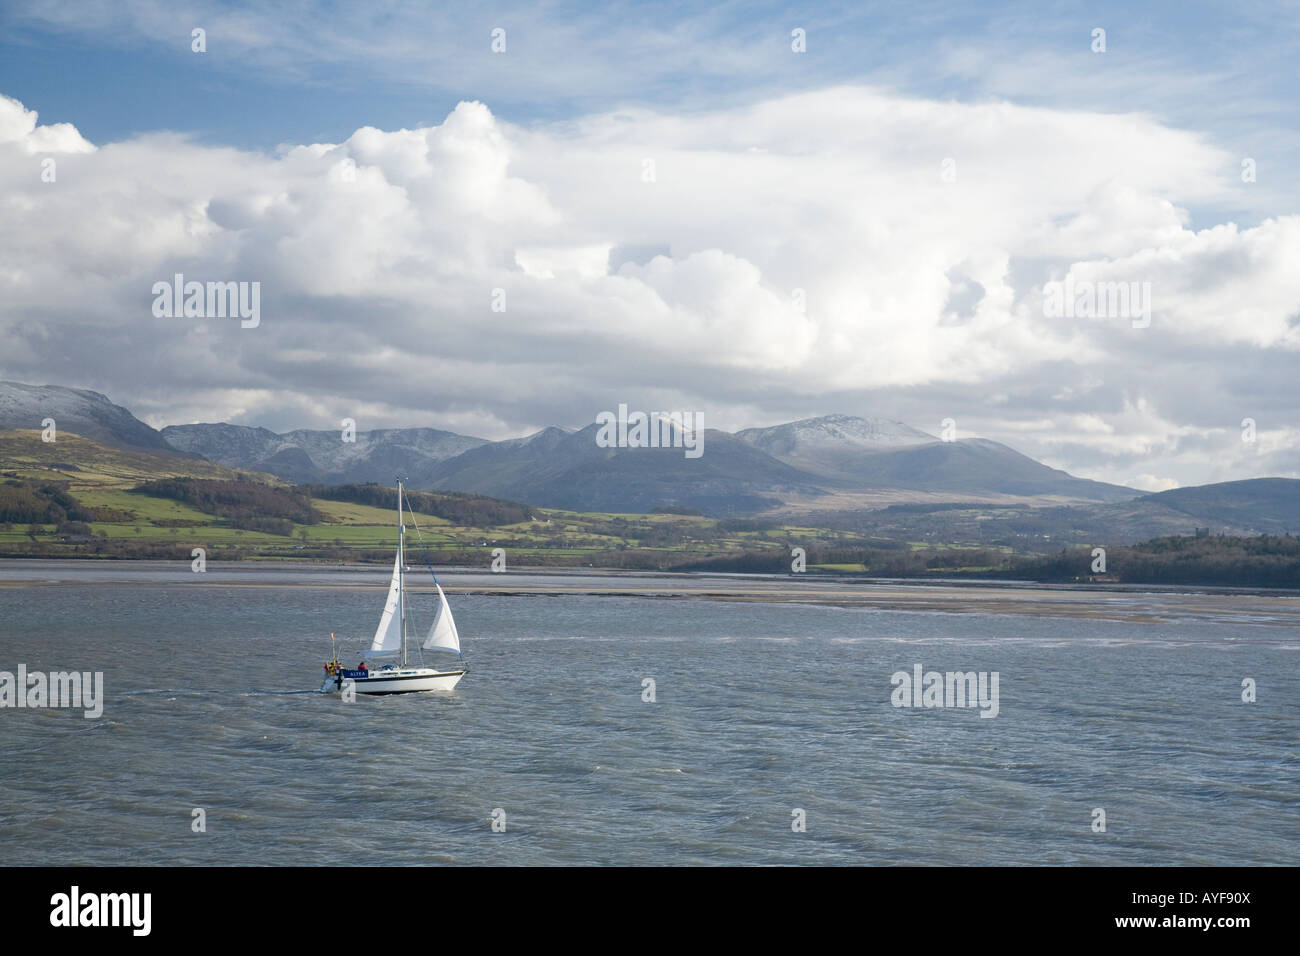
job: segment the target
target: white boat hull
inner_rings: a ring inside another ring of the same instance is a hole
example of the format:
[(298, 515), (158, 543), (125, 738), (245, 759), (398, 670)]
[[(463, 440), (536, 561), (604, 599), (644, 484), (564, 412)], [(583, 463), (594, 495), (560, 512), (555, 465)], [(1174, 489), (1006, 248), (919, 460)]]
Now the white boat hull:
[(357, 694), (380, 695), (452, 690), (466, 673), (465, 669), (442, 671), (429, 668), (397, 668), (399, 669), (377, 671), (363, 677), (354, 676), (330, 677), (323, 686), (322, 691), (342, 691), (350, 681)]

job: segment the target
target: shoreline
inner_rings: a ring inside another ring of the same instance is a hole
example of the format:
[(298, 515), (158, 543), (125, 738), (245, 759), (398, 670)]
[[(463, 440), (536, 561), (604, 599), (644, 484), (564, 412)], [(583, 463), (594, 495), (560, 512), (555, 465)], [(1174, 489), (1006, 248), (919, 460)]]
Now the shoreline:
[[(1222, 621), (1225, 617), (1240, 616), (1243, 625), (1300, 626), (1300, 594), (1278, 590), (1108, 584), (1062, 585), (1012, 581), (865, 580), (836, 575), (785, 575), (701, 572), (667, 572), (596, 569), (517, 568), (495, 574), (483, 568), (449, 567), (436, 569), (448, 594), (514, 598), (569, 596), (711, 601), (744, 604), (788, 604), (882, 611), (1101, 619), (1130, 624), (1157, 624), (1183, 620)], [(265, 564), (238, 563), (211, 567), (200, 575), (173, 561), (137, 561), (87, 565), (84, 561), (57, 559), (9, 559), (0, 562), (0, 593), (22, 589), (105, 588), (184, 588), (254, 590), (378, 591), (388, 587), (386, 570), (373, 565)], [(412, 584), (412, 593), (435, 593), (432, 584)]]

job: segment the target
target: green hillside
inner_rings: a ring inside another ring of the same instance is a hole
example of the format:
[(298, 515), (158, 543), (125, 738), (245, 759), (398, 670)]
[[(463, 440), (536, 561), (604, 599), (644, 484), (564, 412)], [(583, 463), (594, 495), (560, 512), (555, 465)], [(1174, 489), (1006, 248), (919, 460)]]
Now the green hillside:
[[(188, 558), (193, 547), (204, 547), (210, 560), (285, 558), (372, 562), (390, 562), (396, 542), (395, 490), (376, 485), (297, 486), (266, 475), (239, 472), (203, 461), (117, 449), (63, 432), (56, 443), (44, 444), (38, 431), (0, 431), (0, 557)], [(505, 548), (508, 566), (535, 565), (664, 568), (756, 552), (788, 560), (792, 540), (805, 548), (871, 544), (866, 538), (818, 529), (721, 520), (692, 515), (584, 513), (538, 508), (479, 495), (417, 492), (409, 496), (416, 517), (408, 522), (408, 546), (429, 548), (433, 562), (489, 566), (494, 548)]]
[[(1287, 531), (1297, 522), (1297, 481), (1262, 479), (1143, 496), (1135, 501), (1081, 508), (971, 507), (967, 504), (899, 506), (848, 515), (820, 514), (832, 527), (815, 527), (811, 517), (796, 525), (758, 518), (712, 518), (678, 506), (650, 514), (580, 513), (469, 494), (415, 492), (409, 496), (408, 546), (435, 564), (490, 567), (495, 549), (504, 549), (507, 567), (549, 566), (785, 573), (792, 570), (792, 549), (802, 548), (807, 572), (906, 578), (1000, 577), (1059, 582), (1216, 584), (1267, 587), (1300, 587), (1300, 545)], [(209, 560), (285, 559), (390, 563), (396, 542), (395, 489), (373, 484), (296, 485), (265, 475), (238, 472), (204, 461), (111, 448), (82, 437), (61, 433), (57, 443), (44, 444), (36, 431), (0, 432), (0, 557), (154, 558), (189, 561), (193, 548), (204, 548)], [(1108, 548), (1106, 572), (1091, 571), (1093, 546)], [(1134, 529), (1153, 530), (1150, 542), (1133, 540)], [(1210, 534), (1215, 519), (1230, 524)]]

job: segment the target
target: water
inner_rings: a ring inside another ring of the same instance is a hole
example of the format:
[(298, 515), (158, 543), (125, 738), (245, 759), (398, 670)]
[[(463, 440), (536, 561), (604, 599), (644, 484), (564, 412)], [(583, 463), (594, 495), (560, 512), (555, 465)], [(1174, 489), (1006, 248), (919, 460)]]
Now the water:
[[(363, 698), (351, 704), (318, 692), (333, 629), (352, 653), (377, 623), (388, 571), (245, 566), (196, 576), (173, 565), (0, 562), (0, 670), (102, 670), (107, 694), (101, 719), (66, 710), (0, 709), (0, 864), (34, 864), (1295, 864), (1300, 861), (1298, 599), (1218, 593), (985, 589), (868, 588), (785, 578), (444, 574), (472, 670), (453, 694)], [(999, 716), (988, 720), (973, 709), (892, 708), (890, 675), (920, 662), (926, 669), (999, 672)], [(410, 602), (426, 626), (432, 600), (420, 592)], [(1259, 701), (1242, 703), (1242, 678), (1257, 680)], [(1107, 832), (1093, 833), (1093, 808), (1105, 808)], [(193, 809), (205, 809), (206, 833), (191, 831)], [(792, 601), (741, 601), (729, 589)], [(807, 832), (791, 830), (794, 809), (806, 811)], [(655, 680), (655, 703), (642, 701), (644, 678)], [(505, 833), (492, 832), (494, 809), (505, 811)], [(688, 591), (716, 597), (627, 596)]]

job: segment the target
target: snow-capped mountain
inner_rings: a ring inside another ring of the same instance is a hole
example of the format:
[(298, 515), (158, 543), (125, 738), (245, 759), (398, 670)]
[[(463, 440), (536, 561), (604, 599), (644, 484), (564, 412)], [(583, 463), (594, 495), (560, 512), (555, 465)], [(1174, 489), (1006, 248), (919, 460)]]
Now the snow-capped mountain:
[(49, 385), (39, 386), (13, 382), (0, 382), (0, 430), (19, 429), (44, 430), (44, 420), (53, 419), (56, 441), (59, 433), (77, 434), (114, 447), (147, 449), (173, 453), (173, 447), (153, 428), (136, 418), (126, 409), (113, 403), (104, 395), (94, 391)]

